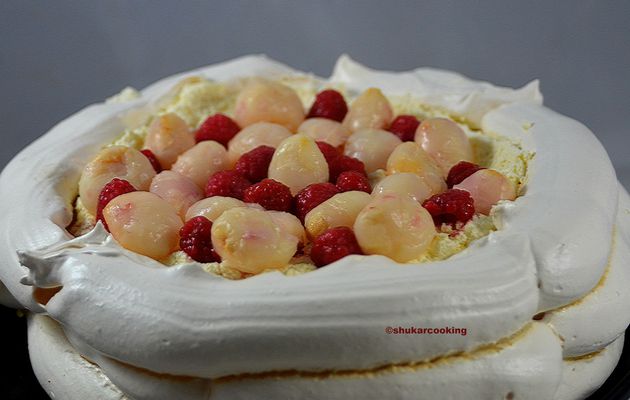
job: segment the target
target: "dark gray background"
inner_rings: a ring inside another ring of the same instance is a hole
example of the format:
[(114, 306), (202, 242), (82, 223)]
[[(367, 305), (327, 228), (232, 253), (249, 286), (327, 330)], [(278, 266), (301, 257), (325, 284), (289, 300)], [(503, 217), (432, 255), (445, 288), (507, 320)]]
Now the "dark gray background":
[(605, 145), (625, 186), (630, 187), (630, 124), (627, 120), (630, 103), (630, 1), (556, 1), (552, 2), (474, 1), (287, 1), (172, 2), (160, 1), (25, 1), (0, 0), (0, 119), (1, 127), (0, 166), (4, 166), (18, 151), (57, 122), (88, 104), (100, 101), (128, 84), (140, 88), (165, 75), (251, 53), (263, 53), (298, 68), (327, 76), (337, 56), (344, 52), (374, 68), (401, 70), (422, 66), (446, 68), (502, 85), (518, 86), (539, 77), (547, 105), (588, 125)]

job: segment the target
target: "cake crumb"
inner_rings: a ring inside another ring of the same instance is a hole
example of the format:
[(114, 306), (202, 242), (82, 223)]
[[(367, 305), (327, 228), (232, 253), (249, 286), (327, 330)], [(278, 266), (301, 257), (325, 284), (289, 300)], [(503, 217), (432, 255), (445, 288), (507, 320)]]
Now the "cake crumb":
[(74, 203), (74, 214), (72, 223), (67, 227), (67, 231), (71, 234), (76, 237), (83, 235), (91, 231), (94, 227), (96, 223), (95, 217), (90, 214), (81, 201), (80, 197), (77, 197)]

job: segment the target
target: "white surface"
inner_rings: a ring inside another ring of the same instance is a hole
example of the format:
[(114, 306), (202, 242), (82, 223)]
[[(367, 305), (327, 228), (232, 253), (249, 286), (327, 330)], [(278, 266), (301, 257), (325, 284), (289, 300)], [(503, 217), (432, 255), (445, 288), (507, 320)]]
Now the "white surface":
[(611, 256), (609, 268), (602, 284), (593, 291), (574, 304), (546, 313), (544, 319), (563, 340), (564, 357), (573, 357), (591, 353), (614, 341), (627, 327), (630, 320), (630, 292), (628, 284), (630, 280), (630, 247), (627, 239), (630, 235), (630, 199), (622, 187), (620, 199), (614, 248)]
[(564, 363), (561, 383), (554, 397), (555, 400), (561, 400), (582, 399), (587, 397), (597, 390), (612, 372), (617, 364), (621, 355), (624, 344), (624, 335), (622, 335), (596, 355), (587, 358), (572, 360), (565, 360)]
[(29, 353), (32, 367), (40, 383), (51, 399), (68, 400), (85, 400), (89, 399), (108, 400), (123, 400), (127, 399), (122, 393), (97, 366), (85, 360), (67, 341), (60, 326), (56, 322), (45, 316), (31, 313), (28, 318), (28, 331)]
[[(502, 397), (512, 392), (516, 399), (530, 399), (553, 398), (557, 400), (567, 400), (584, 398), (597, 389), (610, 373), (618, 361), (623, 345), (623, 336), (596, 355), (585, 359), (560, 362), (557, 337), (544, 324), (538, 323), (516, 342), (500, 351), (476, 355), (467, 360), (455, 359), (425, 368), (401, 368), (394, 374), (390, 369), (370, 375), (330, 376), (327, 380), (295, 376), (273, 379), (240, 379), (219, 383), (199, 380), (193, 381), (150, 375), (97, 355), (96, 359), (108, 375), (81, 357), (65, 338), (58, 324), (46, 316), (30, 315), (28, 328), (31, 358), (38, 378), (51, 397), (67, 400), (80, 400), (96, 398), (100, 400), (123, 400), (127, 399), (107, 376), (113, 379), (137, 400), (204, 400), (273, 398), (328, 399), (346, 399), (351, 398), (380, 399), (392, 397), (392, 384), (399, 390), (396, 399), (492, 398), (498, 394)], [(555, 365), (553, 372), (537, 368), (522, 369), (523, 365)], [(500, 377), (499, 382), (488, 377)]]
[(618, 185), (614, 172), (605, 151), (592, 133), (580, 123), (558, 114), (546, 108), (528, 105), (511, 104), (490, 112), (483, 117), (482, 127), (484, 131), (501, 134), (522, 142), (523, 146), (537, 154), (528, 166), (528, 179), (524, 195), (506, 206), (501, 214), (503, 222), (502, 231), (517, 231), (527, 236), (536, 262), (541, 293), (539, 310), (552, 309), (575, 300), (583, 295), (596, 285), (605, 269), (611, 249), (612, 235), (618, 200)]

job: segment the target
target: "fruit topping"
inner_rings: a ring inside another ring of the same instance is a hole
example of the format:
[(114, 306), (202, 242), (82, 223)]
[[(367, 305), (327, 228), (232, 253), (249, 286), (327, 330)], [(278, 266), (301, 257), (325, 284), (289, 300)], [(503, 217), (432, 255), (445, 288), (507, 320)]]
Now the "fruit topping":
[(312, 246), (310, 256), (316, 266), (321, 267), (332, 263), (346, 256), (353, 254), (362, 254), (361, 249), (353, 232), (350, 228), (344, 226), (340, 226), (329, 229), (315, 239)]
[(218, 218), (222, 213), (232, 208), (241, 207), (245, 207), (248, 205), (242, 201), (232, 197), (216, 196), (206, 198), (199, 201), (192, 205), (187, 211), (185, 218), (186, 221), (196, 216), (202, 216), (211, 221), (212, 222)]
[(375, 187), (372, 192), (374, 195), (395, 194), (409, 196), (416, 201), (421, 203), (432, 195), (432, 188), (426, 183), (425, 179), (413, 173), (403, 172), (384, 177)]
[(448, 188), (452, 188), (455, 184), (456, 185), (460, 183), (469, 176), (479, 170), (484, 169), (478, 165), (470, 162), (465, 161), (461, 161), (454, 165), (449, 171), (446, 181)]
[(357, 191), (362, 191), (367, 193), (371, 193), (372, 189), (369, 181), (367, 177), (363, 174), (359, 172), (353, 171), (345, 171), (338, 175), (336, 182), (336, 185), (340, 192)]
[(234, 115), (234, 119), (241, 127), (245, 127), (257, 122), (265, 121), (285, 126), (290, 132), (295, 132), (304, 119), (304, 111), (302, 103), (300, 99), (292, 89), (280, 83), (271, 81), (266, 79), (251, 79), (241, 91), (236, 100)]
[(464, 190), (450, 189), (442, 193), (433, 196), (423, 202), (423, 206), (431, 215), (436, 226), (440, 226), (443, 224), (448, 224), (455, 228), (458, 223), (464, 224), (474, 217), (475, 209), (475, 202), (469, 193)]
[(359, 244), (365, 254), (380, 254), (402, 263), (417, 260), (427, 249), (436, 234), (436, 230), (429, 212), (409, 196), (392, 194), (377, 196), (370, 201), (358, 215), (353, 227)]
[(170, 113), (156, 117), (149, 126), (145, 140), (145, 147), (152, 151), (164, 169), (170, 169), (172, 165), (177, 159), (178, 156), (195, 145), (195, 140), (185, 121), (176, 114)]
[(421, 122), (414, 116), (410, 115), (398, 115), (392, 122), (388, 130), (393, 133), (400, 138), (400, 140), (404, 142), (409, 141), (414, 141), (415, 135), (417, 129)]
[(291, 132), (283, 126), (276, 124), (265, 122), (258, 122), (242, 129), (229, 143), (228, 148), (228, 155), (231, 165), (234, 165), (242, 155), (260, 146), (265, 145), (275, 149), (282, 141), (292, 136)]
[(85, 166), (79, 182), (79, 193), (82, 203), (91, 215), (96, 215), (98, 198), (103, 187), (114, 178), (126, 180), (138, 190), (148, 190), (151, 181), (156, 174), (154, 169), (148, 159), (139, 151), (131, 147), (119, 146), (112, 146), (102, 149), (92, 161)]
[(272, 179), (267, 178), (258, 183), (252, 185), (244, 191), (243, 201), (249, 203), (257, 203), (267, 210), (286, 211), (284, 212), (290, 211), (292, 207), (293, 197), (289, 188), (285, 185)]
[(286, 268), (290, 261), (301, 263), (309, 257), (320, 268), (351, 254), (381, 255), (401, 263), (422, 261), (438, 231), (457, 234), (476, 213), (488, 214), (499, 201), (516, 199), (517, 190), (513, 182), (502, 174), (473, 163), (473, 149), (466, 133), (456, 122), (445, 118), (430, 118), (422, 121), (410, 114), (394, 116), (391, 104), (379, 89), (368, 88), (348, 106), (342, 94), (334, 90), (325, 90), (317, 94), (305, 120), (304, 108), (296, 92), (284, 84), (260, 78), (240, 80), (233, 118), (220, 113), (208, 116), (193, 134), (184, 120), (175, 113), (157, 115), (150, 122), (142, 151), (122, 146), (107, 146), (85, 167), (79, 183), (80, 201), (123, 247), (161, 261), (179, 248), (198, 263), (221, 262), (223, 266), (240, 271), (244, 277), (271, 269)]
[(384, 129), (389, 126), (393, 118), (393, 112), (390, 103), (380, 90), (375, 88), (369, 88), (353, 101), (343, 121), (344, 126), (353, 132), (364, 129)]
[(328, 165), (324, 156), (313, 139), (303, 134), (295, 134), (282, 142), (275, 151), (268, 169), (268, 177), (284, 184), (290, 188), (292, 194), (296, 193), (308, 185), (314, 183), (327, 182), (329, 179), (329, 172)]
[(361, 174), (367, 176), (365, 166), (363, 162), (353, 157), (343, 155), (332, 160), (330, 164), (330, 182), (336, 182), (338, 177), (344, 172), (349, 171), (354, 171)]
[(329, 119), (321, 118), (311, 118), (306, 120), (299, 126), (298, 131), (299, 133), (303, 133), (317, 141), (325, 142), (336, 147), (342, 146), (351, 134), (351, 131), (340, 123)]
[(142, 149), (141, 152), (150, 162), (154, 169), (156, 173), (160, 173), (162, 170), (162, 168), (158, 160), (155, 155), (151, 150), (147, 149)]
[(441, 192), (446, 189), (446, 184), (443, 178), (442, 172), (433, 159), (415, 142), (404, 142), (395, 148), (388, 158), (386, 163), (387, 173), (390, 175), (407, 172), (415, 174), (423, 178), (426, 184), (430, 187), (433, 194)]
[(103, 210), (105, 207), (111, 200), (120, 195), (136, 191), (136, 189), (127, 181), (122, 179), (114, 178), (104, 186), (99, 195), (98, 200), (96, 216), (96, 221), (101, 221), (106, 229), (109, 230), (106, 222), (103, 216)]
[(164, 258), (177, 249), (179, 244), (179, 231), (183, 224), (181, 218), (169, 203), (153, 193), (137, 191), (120, 195), (111, 200), (103, 210), (103, 214), (112, 235), (117, 242), (126, 249), (139, 253), (158, 260)]
[(153, 179), (150, 188), (150, 192), (156, 194), (171, 204), (180, 216), (184, 217), (189, 207), (204, 197), (202, 190), (190, 179), (173, 171), (166, 170), (160, 173)]
[(431, 118), (423, 121), (419, 126), (416, 132), (415, 141), (421, 145), (425, 152), (433, 158), (441, 169), (445, 177), (447, 175), (451, 167), (460, 161), (473, 161), (473, 152), (468, 138), (462, 128), (453, 121), (445, 118)]
[(203, 189), (212, 175), (217, 172), (227, 169), (229, 164), (226, 150), (220, 143), (213, 141), (204, 141), (199, 143), (179, 156), (171, 169), (176, 172), (192, 180), (198, 186)]
[(269, 146), (261, 145), (252, 150), (248, 151), (239, 158), (235, 166), (235, 170), (251, 182), (258, 182), (266, 178), (268, 173), (269, 165), (271, 162), (275, 149)]
[(460, 189), (469, 192), (474, 200), (474, 205), (475, 211), (486, 215), (490, 213), (491, 208), (501, 200), (514, 200), (516, 197), (516, 189), (513, 183), (502, 174), (494, 170), (488, 169), (482, 169), (475, 172), (458, 184), (453, 187), (453, 189)]
[(303, 222), (306, 214), (318, 205), (340, 192), (335, 185), (325, 182), (327, 183), (318, 183), (309, 185), (297, 193), (295, 197), (295, 206), (296, 216)]
[(194, 260), (203, 263), (220, 262), (221, 258), (214, 250), (212, 243), (211, 236), (212, 222), (202, 216), (196, 216), (187, 221), (181, 229), (179, 233), (180, 237), (180, 249)]
[(283, 230), (273, 220), (267, 211), (250, 208), (238, 207), (225, 211), (212, 225), (212, 242), (215, 250), (221, 257), (225, 265), (245, 273), (256, 274), (266, 269), (282, 268), (286, 266), (297, 251), (298, 239), (292, 234)]
[(340, 122), (342, 122), (348, 111), (347, 105), (343, 95), (337, 91), (332, 89), (328, 89), (318, 93), (308, 113), (307, 118), (321, 117)]
[(195, 134), (195, 139), (197, 143), (204, 141), (211, 140), (215, 141), (226, 147), (231, 139), (240, 131), (240, 128), (236, 122), (229, 117), (221, 113), (217, 113), (209, 117), (200, 125)]
[(317, 141), (316, 143), (320, 151), (322, 152), (330, 170), (332, 162), (341, 156), (341, 153), (337, 149), (337, 148), (330, 144), (322, 141)]
[(227, 170), (225, 171), (220, 171), (212, 175), (208, 181), (205, 190), (206, 197), (218, 196), (231, 197), (242, 200), (245, 189), (251, 186), (251, 182), (234, 170)]
[(390, 132), (379, 129), (358, 130), (349, 137), (344, 149), (344, 154), (348, 156), (356, 158), (364, 163), (367, 173), (371, 173), (379, 169), (385, 169), (388, 158), (394, 149), (403, 142), (398, 137)]
[(328, 199), (317, 206), (307, 213), (304, 221), (304, 225), (308, 234), (312, 238), (317, 237), (329, 228), (340, 226), (352, 227), (359, 213), (371, 200), (370, 195), (364, 192), (358, 191), (351, 191), (337, 194)]
[(275, 211), (271, 210), (266, 212), (271, 218), (274, 223), (283, 231), (297, 238), (300, 244), (306, 243), (306, 235), (304, 227), (298, 218), (294, 215), (287, 212)]

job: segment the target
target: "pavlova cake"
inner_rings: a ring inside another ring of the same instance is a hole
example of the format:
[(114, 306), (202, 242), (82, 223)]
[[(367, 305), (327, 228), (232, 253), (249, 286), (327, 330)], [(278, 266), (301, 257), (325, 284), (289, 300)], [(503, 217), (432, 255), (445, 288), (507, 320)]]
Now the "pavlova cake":
[(53, 128), (13, 159), (0, 176), (0, 200), (4, 209), (0, 247), (3, 303), (29, 309), (29, 351), (35, 374), (52, 399), (438, 399), (442, 398), (583, 399), (601, 385), (617, 363), (630, 317), (630, 197), (617, 181), (607, 153), (586, 126), (543, 107), (537, 81), (515, 91), (431, 68), (397, 73), (370, 70), (343, 56), (328, 80), (302, 73), (261, 56), (249, 56), (165, 79), (139, 92), (129, 88), (104, 103), (88, 107)]

